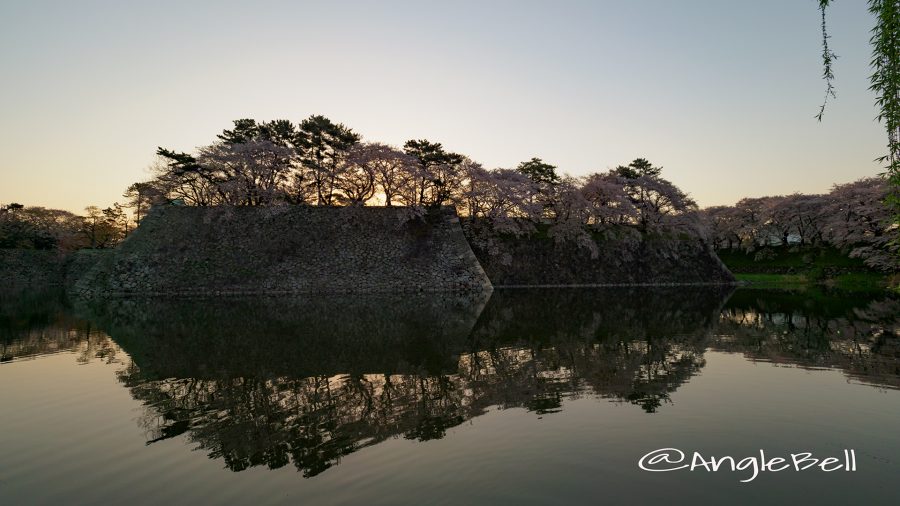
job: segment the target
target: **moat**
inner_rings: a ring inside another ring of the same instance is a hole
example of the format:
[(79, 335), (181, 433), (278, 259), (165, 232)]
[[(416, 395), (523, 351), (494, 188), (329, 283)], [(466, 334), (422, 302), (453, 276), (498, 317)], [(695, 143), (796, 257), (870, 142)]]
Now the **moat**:
[[(818, 291), (777, 291), (724, 287), (577, 289), (497, 289), (488, 294), (371, 294), (205, 299), (127, 298), (71, 302), (60, 293), (17, 293), (0, 299), (0, 504), (30, 503), (455, 504), (739, 503), (894, 504), (899, 494), (900, 406), (900, 298), (892, 295)], [(748, 474), (728, 471), (651, 473), (638, 469), (639, 458), (653, 450), (669, 447), (719, 456), (782, 455), (804, 451), (827, 457), (854, 449), (857, 471), (763, 473), (751, 483), (740, 483)]]

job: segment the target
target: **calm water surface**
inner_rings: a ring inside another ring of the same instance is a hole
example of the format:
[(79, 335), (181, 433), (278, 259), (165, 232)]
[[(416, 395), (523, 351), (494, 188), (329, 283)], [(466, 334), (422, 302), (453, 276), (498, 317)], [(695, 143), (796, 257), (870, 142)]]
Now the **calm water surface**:
[[(899, 504), (900, 496), (900, 300), (883, 295), (676, 288), (639, 289), (497, 290), (489, 296), (364, 296), (206, 300), (129, 299), (94, 305), (72, 304), (59, 295), (22, 293), (0, 297), (0, 504), (201, 504), (642, 504), (646, 503)], [(857, 471), (763, 472), (750, 483), (750, 470), (645, 472), (637, 461), (649, 451), (670, 447), (717, 457), (780, 456), (803, 452), (843, 458), (843, 449), (855, 449)]]

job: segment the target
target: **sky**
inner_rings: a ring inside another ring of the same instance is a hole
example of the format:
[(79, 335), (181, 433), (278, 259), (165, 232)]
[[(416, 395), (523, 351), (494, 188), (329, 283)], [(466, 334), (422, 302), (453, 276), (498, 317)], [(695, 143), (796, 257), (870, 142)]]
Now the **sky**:
[(876, 174), (887, 137), (875, 118), (874, 94), (868, 90), (869, 32), (874, 22), (863, 1), (837, 0), (828, 14), (831, 47), (840, 56), (835, 63), (837, 98), (829, 103), (822, 123), (814, 119), (823, 98), (820, 19), (815, 0), (689, 0), (577, 1), (255, 2), (62, 2), (2, 0), (0, 11), (0, 201), (81, 211), (87, 205), (110, 206), (132, 182), (147, 180), (157, 145), (185, 152), (210, 143), (237, 118), (300, 120), (319, 113), (359, 131), (365, 140), (401, 145), (410, 138), (427, 138), (491, 167), (511, 167), (536, 155), (574, 176), (603, 171), (641, 156), (664, 168), (663, 174), (705, 206), (734, 203), (742, 197), (827, 191), (833, 185)]

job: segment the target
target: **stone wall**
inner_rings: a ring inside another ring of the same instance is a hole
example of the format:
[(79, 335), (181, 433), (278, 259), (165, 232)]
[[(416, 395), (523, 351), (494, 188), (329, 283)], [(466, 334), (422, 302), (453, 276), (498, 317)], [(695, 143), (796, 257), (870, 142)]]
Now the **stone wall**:
[(627, 239), (617, 239), (614, 234), (607, 237), (595, 236), (596, 251), (592, 252), (587, 248), (574, 242), (559, 243), (545, 234), (536, 233), (519, 237), (508, 235), (485, 236), (485, 230), (466, 226), (466, 231), (478, 260), (495, 286), (561, 286), (584, 285), (588, 286), (698, 284), (735, 284), (735, 279), (709, 246), (692, 237), (675, 238), (649, 234), (641, 236), (633, 230), (622, 230), (623, 234), (627, 233)]
[(26, 288), (32, 289), (37, 288), (41, 289), (53, 286), (61, 286), (63, 281), (63, 257), (55, 251), (47, 250), (13, 249), (0, 249), (0, 288), (4, 290)]
[(136, 230), (110, 255), (102, 258), (74, 283), (72, 291), (81, 295), (181, 295), (343, 292), (465, 291), (490, 289), (491, 284), (465, 239), (455, 212), (448, 207), (418, 218), (407, 208), (368, 207), (354, 208), (291, 206), (263, 207), (200, 207), (162, 206), (153, 210)]
[(419, 217), (408, 208), (394, 207), (345, 208), (290, 206), (261, 208), (253, 207), (201, 207), (167, 206), (155, 208), (136, 231), (117, 248), (110, 250), (83, 250), (64, 257), (52, 251), (0, 250), (0, 274), (6, 287), (32, 287), (64, 286), (69, 293), (86, 296), (258, 294), (444, 291), (478, 291), (500, 286), (731, 284), (736, 280), (709, 247), (693, 237), (676, 239), (650, 234), (642, 236), (631, 229), (594, 236), (595, 252), (574, 242), (558, 243), (541, 231), (520, 237), (492, 234), (485, 227), (463, 226), (451, 207)]
[(110, 256), (114, 254), (115, 250), (107, 249), (82, 249), (71, 253), (66, 256), (64, 264), (64, 284), (66, 291), (72, 291), (78, 281), (106, 256)]

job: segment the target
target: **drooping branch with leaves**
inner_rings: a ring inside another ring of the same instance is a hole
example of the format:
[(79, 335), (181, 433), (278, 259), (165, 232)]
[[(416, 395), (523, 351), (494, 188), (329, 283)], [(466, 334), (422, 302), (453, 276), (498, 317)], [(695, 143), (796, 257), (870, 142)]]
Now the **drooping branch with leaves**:
[[(872, 49), (870, 89), (876, 93), (876, 103), (879, 108), (878, 120), (885, 126), (888, 140), (886, 153), (877, 160), (885, 164), (885, 171), (882, 175), (888, 180), (891, 189), (884, 202), (892, 210), (894, 223), (900, 226), (900, 0), (868, 0), (868, 10), (875, 18), (875, 25), (871, 31), (870, 42)], [(822, 15), (823, 56), (824, 78), (826, 82), (826, 93), (825, 102), (834, 95), (832, 63), (836, 57), (829, 47), (825, 18), (826, 10), (833, 0), (819, 0), (819, 9)], [(825, 106), (824, 102), (817, 117), (821, 120)]]

